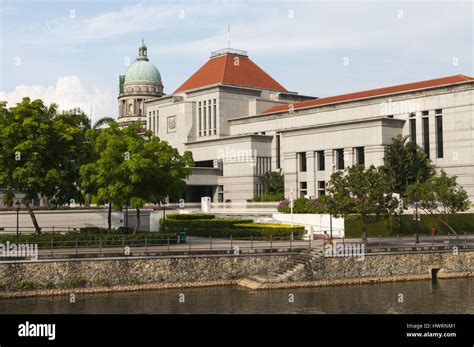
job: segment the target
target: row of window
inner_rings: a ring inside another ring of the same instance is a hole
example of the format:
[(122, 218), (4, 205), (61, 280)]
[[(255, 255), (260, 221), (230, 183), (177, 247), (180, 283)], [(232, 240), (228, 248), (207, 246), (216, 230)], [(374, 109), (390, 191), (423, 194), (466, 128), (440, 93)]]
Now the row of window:
[(256, 175), (263, 175), (268, 172), (271, 171), (271, 157), (257, 157), (256, 162)]
[[(303, 198), (304, 197), (309, 194), (308, 193), (307, 186), (307, 182), (303, 181), (301, 181), (299, 187), (299, 197)], [(318, 197), (325, 195), (325, 188), (326, 182), (324, 181), (317, 181), (317, 191)]]
[[(317, 181), (317, 191), (318, 197), (325, 195), (325, 186), (326, 182), (324, 181)], [(307, 187), (307, 182), (303, 181), (300, 182), (299, 196), (303, 198), (304, 197), (308, 194)]]
[(155, 135), (158, 134), (159, 128), (159, 111), (149, 111), (148, 120), (148, 129), (152, 130)]
[(146, 92), (160, 92), (160, 89), (157, 87), (148, 87), (142, 86), (144, 87), (140, 87), (134, 86), (136, 87), (126, 87), (124, 88), (124, 92), (141, 92), (139, 91)]
[[(335, 169), (339, 170), (343, 170), (345, 167), (345, 160), (344, 149), (343, 148), (334, 150), (335, 162)], [(316, 156), (316, 163), (317, 171), (326, 171), (325, 155), (323, 150), (315, 152)], [(365, 152), (364, 147), (355, 147), (354, 150), (355, 160), (355, 164), (361, 165), (365, 165)], [(307, 172), (307, 163), (306, 152), (298, 152), (299, 172)]]
[[(437, 109), (434, 114), (435, 128), (436, 158), (443, 158), (444, 156), (443, 126), (443, 118), (442, 109)], [(429, 111), (424, 111), (421, 113), (422, 127), (422, 147), (425, 153), (430, 157), (430, 118)], [(410, 113), (409, 118), (409, 136), (411, 141), (417, 144), (417, 120), (416, 113)]]
[(198, 103), (198, 137), (213, 135), (217, 135), (217, 106), (216, 99), (211, 100), (206, 100)]

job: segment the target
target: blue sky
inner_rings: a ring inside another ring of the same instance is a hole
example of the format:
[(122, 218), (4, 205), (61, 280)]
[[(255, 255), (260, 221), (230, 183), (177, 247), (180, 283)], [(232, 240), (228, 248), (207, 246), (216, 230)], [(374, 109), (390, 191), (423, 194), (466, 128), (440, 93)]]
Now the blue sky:
[(474, 75), (473, 3), (456, 1), (417, 2), (373, 1), (256, 1), (119, 1), (10, 1), (0, 0), (1, 33), (0, 99), (13, 103), (25, 96), (58, 102), (61, 108), (79, 106), (88, 111), (92, 110), (94, 118), (102, 116), (116, 116), (117, 109), (118, 75), (125, 73), (127, 61), (136, 59), (138, 43), (144, 37), (150, 59), (158, 68), (162, 76), (165, 93), (170, 93), (209, 58), (210, 52), (227, 46), (227, 24), (231, 25), (231, 44), (233, 48), (247, 50), (250, 58), (288, 89), (303, 94), (321, 97), (456, 74)]

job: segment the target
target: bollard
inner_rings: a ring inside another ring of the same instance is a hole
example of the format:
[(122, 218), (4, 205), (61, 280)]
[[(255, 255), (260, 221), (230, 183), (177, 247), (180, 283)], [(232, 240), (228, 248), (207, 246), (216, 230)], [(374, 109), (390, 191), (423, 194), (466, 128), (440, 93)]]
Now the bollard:
[(53, 239), (51, 239), (51, 256), (52, 258), (54, 253), (53, 250)]
[(167, 248), (169, 254), (170, 249), (170, 245), (169, 236), (167, 238)]
[(212, 252), (212, 236), (210, 236), (210, 249)]
[(75, 244), (76, 252), (76, 256), (78, 253), (78, 241), (76, 238)]

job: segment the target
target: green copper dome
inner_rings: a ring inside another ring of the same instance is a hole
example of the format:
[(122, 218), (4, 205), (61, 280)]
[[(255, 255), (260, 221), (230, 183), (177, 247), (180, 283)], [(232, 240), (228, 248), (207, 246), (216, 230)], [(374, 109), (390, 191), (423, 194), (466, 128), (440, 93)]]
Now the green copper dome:
[(138, 81), (149, 81), (156, 82), (161, 84), (161, 76), (157, 68), (152, 64), (148, 61), (144, 60), (136, 60), (127, 70), (125, 74), (125, 82)]
[(142, 43), (139, 47), (139, 54), (136, 60), (127, 70), (125, 74), (125, 82), (140, 81), (149, 81), (158, 83), (162, 85), (161, 76), (158, 70), (154, 65), (149, 62), (147, 55), (147, 48), (142, 39)]

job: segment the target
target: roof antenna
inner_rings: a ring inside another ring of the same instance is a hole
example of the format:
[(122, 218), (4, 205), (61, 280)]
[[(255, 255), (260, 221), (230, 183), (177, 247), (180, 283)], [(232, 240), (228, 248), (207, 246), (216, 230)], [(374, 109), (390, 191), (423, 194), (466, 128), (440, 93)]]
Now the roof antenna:
[(228, 36), (227, 34), (228, 38), (228, 47), (230, 51), (231, 46), (230, 41), (231, 43), (230, 36), (230, 24), (228, 24), (227, 32)]

